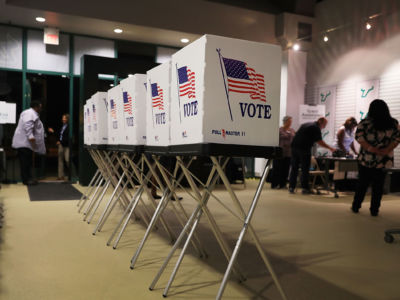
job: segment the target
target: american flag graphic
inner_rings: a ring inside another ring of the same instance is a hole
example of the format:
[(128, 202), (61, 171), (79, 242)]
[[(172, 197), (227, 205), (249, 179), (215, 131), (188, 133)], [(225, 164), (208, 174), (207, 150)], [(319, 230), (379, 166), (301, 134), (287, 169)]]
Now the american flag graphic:
[(124, 108), (124, 112), (130, 114), (128, 115), (132, 115), (132, 99), (128, 92), (123, 92), (123, 98)]
[(93, 118), (93, 122), (96, 122), (96, 109), (94, 104), (92, 104)]
[(163, 99), (163, 89), (160, 88), (157, 83), (152, 83), (151, 86), (152, 100), (152, 104), (153, 108), (159, 107), (157, 108), (160, 110), (164, 110)]
[(116, 116), (116, 105), (114, 99), (111, 99), (110, 101), (110, 105), (111, 115), (113, 119), (114, 119), (118, 118)]
[(186, 96), (187, 94), (188, 98), (194, 98), (196, 97), (195, 92), (195, 73), (190, 70), (187, 66), (185, 66), (178, 69), (179, 92), (179, 97)]
[(237, 60), (222, 57), (228, 79), (229, 92), (241, 93), (250, 95), (251, 99), (266, 102), (265, 87), (264, 76), (260, 74), (256, 73), (254, 69), (249, 67), (245, 62)]

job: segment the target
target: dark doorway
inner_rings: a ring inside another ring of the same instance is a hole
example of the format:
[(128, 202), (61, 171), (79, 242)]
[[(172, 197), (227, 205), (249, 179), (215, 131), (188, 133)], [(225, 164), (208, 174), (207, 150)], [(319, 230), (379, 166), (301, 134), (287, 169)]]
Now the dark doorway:
[[(57, 178), (58, 156), (58, 145), (57, 147), (58, 134), (62, 125), (61, 119), (63, 114), (69, 113), (69, 80), (66, 76), (56, 75), (32, 74), (28, 74), (27, 77), (31, 92), (31, 100), (37, 100), (42, 101), (43, 109), (40, 117), (45, 128), (46, 140), (46, 156), (40, 156), (36, 155), (34, 164), (36, 178), (39, 179), (52, 180)], [(49, 133), (49, 128), (53, 129), (55, 133)]]

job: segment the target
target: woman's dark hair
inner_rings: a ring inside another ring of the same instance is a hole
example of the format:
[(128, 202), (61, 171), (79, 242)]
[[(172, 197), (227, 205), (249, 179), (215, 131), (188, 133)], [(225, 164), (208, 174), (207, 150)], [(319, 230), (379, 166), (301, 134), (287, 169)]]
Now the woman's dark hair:
[(391, 117), (389, 109), (385, 101), (384, 101), (380, 99), (376, 99), (371, 102), (369, 107), (368, 116), (372, 121), (374, 125), (374, 127), (378, 130), (384, 130), (394, 128), (398, 127), (397, 126), (397, 121), (393, 118)]

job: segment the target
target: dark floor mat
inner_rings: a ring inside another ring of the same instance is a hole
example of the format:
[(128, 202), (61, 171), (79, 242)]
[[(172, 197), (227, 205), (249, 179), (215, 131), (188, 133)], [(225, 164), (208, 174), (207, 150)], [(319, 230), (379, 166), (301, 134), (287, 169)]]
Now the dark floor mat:
[(70, 184), (66, 183), (39, 183), (38, 185), (28, 186), (28, 190), (29, 196), (31, 201), (46, 201), (67, 200), (79, 200), (82, 194)]

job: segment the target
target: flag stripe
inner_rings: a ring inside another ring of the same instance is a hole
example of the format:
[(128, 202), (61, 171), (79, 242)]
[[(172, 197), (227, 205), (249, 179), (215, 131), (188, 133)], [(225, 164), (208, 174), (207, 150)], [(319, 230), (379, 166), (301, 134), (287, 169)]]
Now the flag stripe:
[(229, 92), (244, 94), (249, 94), (251, 99), (258, 100), (266, 102), (265, 87), (265, 83), (263, 75), (256, 72), (254, 68), (249, 67), (245, 62), (233, 59), (223, 58), (226, 74), (228, 78), (228, 88)]

